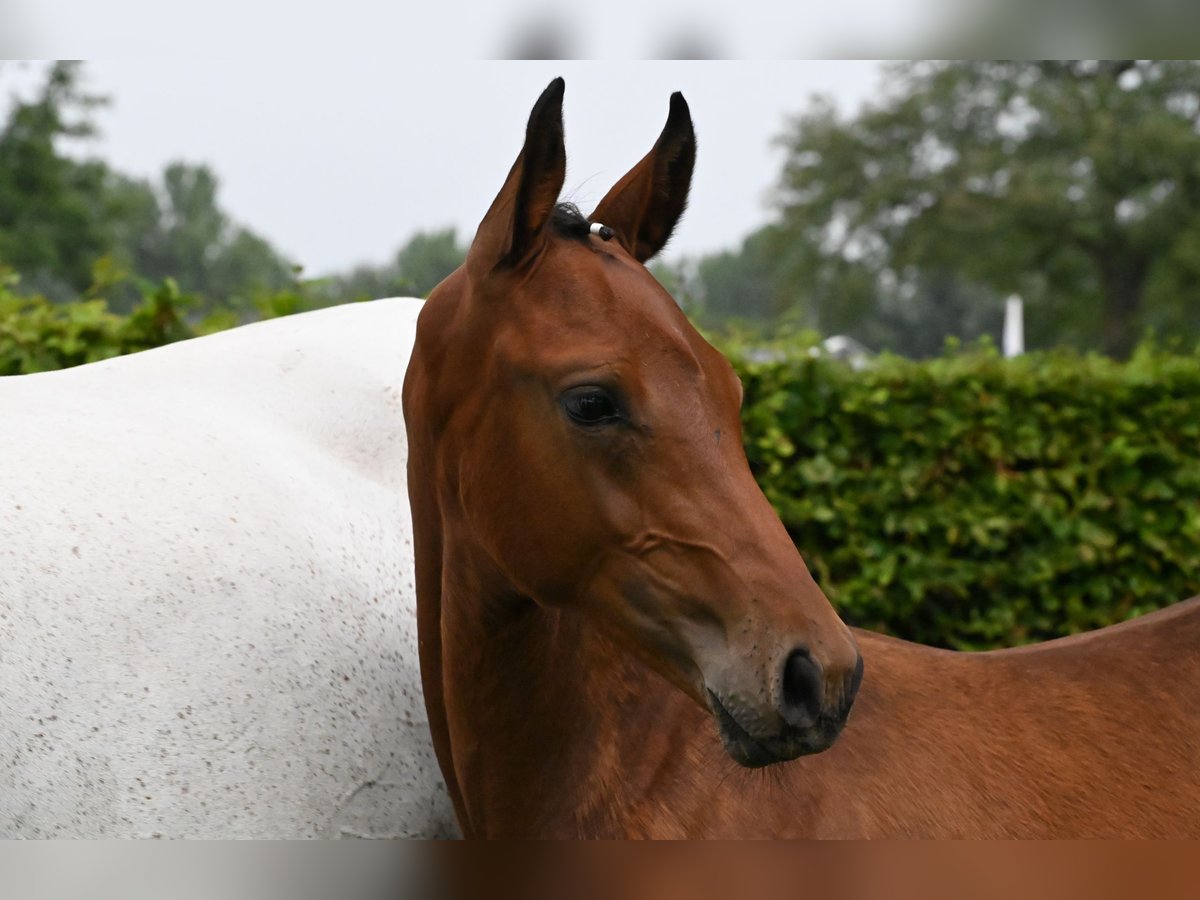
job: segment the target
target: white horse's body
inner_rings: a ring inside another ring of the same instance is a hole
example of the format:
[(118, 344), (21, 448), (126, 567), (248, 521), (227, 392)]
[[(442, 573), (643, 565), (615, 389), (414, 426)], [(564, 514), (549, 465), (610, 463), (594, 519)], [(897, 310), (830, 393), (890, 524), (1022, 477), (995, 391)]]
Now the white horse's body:
[(411, 528), (406, 485), (406, 440), (400, 397), (420, 300), (384, 300), (293, 316), (67, 371), (0, 380), (0, 837), (242, 837), (435, 836), (455, 833), (452, 810), (432, 751), (417, 668)]

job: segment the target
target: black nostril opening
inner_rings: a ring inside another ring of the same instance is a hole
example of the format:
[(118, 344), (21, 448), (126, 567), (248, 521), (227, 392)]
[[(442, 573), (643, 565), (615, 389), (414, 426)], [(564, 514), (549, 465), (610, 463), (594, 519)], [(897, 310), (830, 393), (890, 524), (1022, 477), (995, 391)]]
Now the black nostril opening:
[(824, 691), (821, 668), (805, 648), (793, 650), (785, 662), (782, 683), (782, 713), (785, 720), (794, 727), (808, 727), (815, 723), (820, 715)]

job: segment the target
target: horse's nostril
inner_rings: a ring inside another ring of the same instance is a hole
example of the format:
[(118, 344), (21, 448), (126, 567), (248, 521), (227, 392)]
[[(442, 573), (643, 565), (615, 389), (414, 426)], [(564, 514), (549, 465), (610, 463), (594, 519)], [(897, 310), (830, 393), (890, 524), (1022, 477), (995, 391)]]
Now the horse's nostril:
[(820, 715), (824, 691), (821, 668), (805, 648), (793, 650), (785, 662), (782, 679), (782, 716), (793, 727), (804, 728), (813, 725)]

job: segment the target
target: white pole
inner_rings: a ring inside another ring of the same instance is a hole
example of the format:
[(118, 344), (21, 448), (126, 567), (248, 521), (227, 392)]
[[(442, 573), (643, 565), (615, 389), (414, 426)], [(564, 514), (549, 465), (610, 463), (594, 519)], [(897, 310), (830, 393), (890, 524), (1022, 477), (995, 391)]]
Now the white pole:
[(1005, 358), (1011, 358), (1021, 355), (1024, 351), (1023, 302), (1019, 295), (1013, 294), (1006, 299), (1005, 314), (1003, 329), (1002, 347)]

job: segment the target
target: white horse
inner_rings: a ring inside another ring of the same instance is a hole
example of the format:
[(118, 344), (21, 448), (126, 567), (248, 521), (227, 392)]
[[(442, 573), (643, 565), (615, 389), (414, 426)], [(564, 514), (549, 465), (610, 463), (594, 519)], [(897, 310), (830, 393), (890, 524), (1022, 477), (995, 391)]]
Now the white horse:
[(418, 672), (410, 517), (406, 484), (406, 439), (400, 395), (421, 301), (394, 299), (349, 305), (267, 322), (66, 371), (0, 379), (0, 837), (229, 837), (446, 836), (457, 831), (429, 736)]

